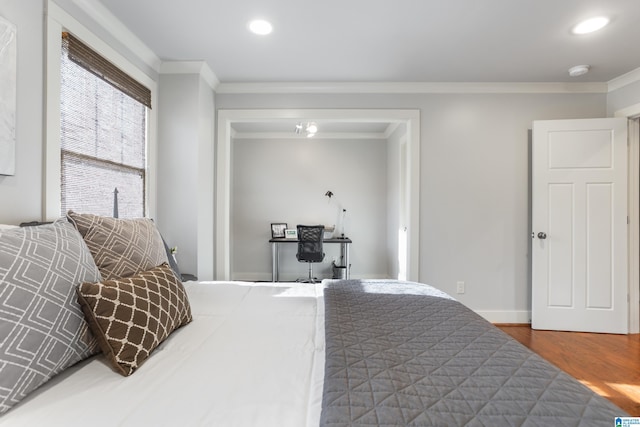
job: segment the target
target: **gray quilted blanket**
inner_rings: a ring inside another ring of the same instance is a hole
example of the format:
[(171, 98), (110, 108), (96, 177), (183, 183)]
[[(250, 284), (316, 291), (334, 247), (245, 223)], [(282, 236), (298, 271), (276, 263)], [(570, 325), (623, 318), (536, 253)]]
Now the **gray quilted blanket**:
[(625, 415), (623, 411), (540, 357), (449, 296), (427, 285), (407, 282), (346, 280), (328, 283), (325, 293), (326, 360), (321, 422), (323, 426), (613, 426), (615, 417)]

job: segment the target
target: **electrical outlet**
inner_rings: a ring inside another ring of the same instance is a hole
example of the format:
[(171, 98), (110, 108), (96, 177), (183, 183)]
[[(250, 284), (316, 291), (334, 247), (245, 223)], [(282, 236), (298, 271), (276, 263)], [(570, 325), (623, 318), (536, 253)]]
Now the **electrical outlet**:
[(464, 294), (465, 292), (465, 282), (463, 281), (458, 281), (456, 285), (457, 286), (456, 290), (457, 294)]

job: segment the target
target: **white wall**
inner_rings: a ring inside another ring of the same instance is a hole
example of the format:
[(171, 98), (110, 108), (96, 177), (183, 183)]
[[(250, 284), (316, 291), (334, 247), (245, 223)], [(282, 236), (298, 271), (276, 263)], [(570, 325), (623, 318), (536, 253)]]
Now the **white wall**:
[[(197, 251), (196, 255), (197, 263), (196, 274), (200, 280), (212, 280), (215, 276), (215, 225), (213, 220), (215, 204), (215, 144), (214, 140), (215, 130), (215, 95), (208, 81), (200, 77), (199, 82), (199, 113), (198, 140), (197, 167), (198, 172), (197, 181), (190, 184), (198, 190), (195, 195), (198, 205), (198, 214), (196, 226), (197, 234)], [(184, 165), (185, 169), (190, 167), (190, 163)]]
[[(271, 280), (270, 223), (285, 222), (292, 229), (298, 224), (338, 225), (341, 207), (347, 209), (345, 232), (354, 242), (351, 249), (352, 277), (387, 277), (386, 254), (386, 187), (387, 149), (385, 140), (344, 140), (311, 138), (274, 140), (233, 140), (232, 145), (232, 203), (231, 207), (232, 237), (232, 278), (238, 280)], [(281, 245), (280, 280), (293, 280), (306, 275), (306, 266), (295, 259), (296, 245)], [(326, 255), (323, 263), (314, 265), (314, 272), (317, 278), (331, 278), (331, 262), (339, 256), (339, 245), (326, 244), (324, 250)], [(324, 195), (329, 189), (336, 195), (330, 200)]]
[(214, 158), (213, 154), (214, 96), (213, 91), (198, 74), (162, 74), (160, 78), (158, 141), (158, 212), (156, 220), (159, 228), (169, 246), (178, 246), (177, 259), (181, 272), (196, 275), (202, 280), (211, 280), (213, 276), (213, 170)]
[(455, 295), (457, 280), (466, 281), (467, 293), (456, 296), (468, 306), (498, 321), (528, 321), (530, 306), (528, 211), (528, 131), (533, 120), (546, 119), (601, 117), (606, 114), (606, 94), (426, 94), (404, 95), (249, 95), (217, 94), (216, 107), (222, 109), (249, 108), (417, 108), (421, 110), (420, 280)]
[(608, 116), (613, 116), (617, 111), (635, 105), (640, 104), (640, 81), (638, 81), (613, 91), (608, 94), (607, 99), (607, 110)]
[(17, 26), (17, 100), (16, 123), (16, 168), (14, 176), (0, 176), (0, 223), (18, 224), (24, 221), (41, 220), (43, 211), (42, 201), (43, 159), (43, 104), (44, 100), (43, 89), (44, 33), (43, 23), (44, 9), (42, 1), (4, 0), (0, 2), (0, 15)]
[[(496, 321), (529, 322), (530, 298), (531, 292), (529, 276), (530, 253), (528, 179), (528, 130), (533, 120), (571, 118), (600, 117), (605, 115), (605, 95), (453, 95), (438, 96), (422, 109), (423, 122), (421, 171), (422, 175), (421, 246), (421, 279), (450, 293), (475, 310)], [(465, 281), (466, 294), (456, 295), (456, 281)]]

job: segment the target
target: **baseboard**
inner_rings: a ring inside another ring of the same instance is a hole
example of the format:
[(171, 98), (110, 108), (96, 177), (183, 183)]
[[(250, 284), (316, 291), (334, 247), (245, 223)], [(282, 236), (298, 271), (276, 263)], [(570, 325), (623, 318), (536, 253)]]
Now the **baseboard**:
[(246, 272), (248, 273), (243, 273), (234, 272), (232, 275), (232, 280), (236, 281), (255, 282), (262, 282), (271, 281), (272, 277), (270, 273), (269, 274), (261, 273), (254, 273)]
[[(268, 282), (272, 280), (271, 273), (238, 272), (232, 273), (233, 280), (237, 281), (256, 282)], [(294, 282), (298, 279), (304, 279), (304, 274), (300, 275), (296, 275), (292, 273), (281, 273), (279, 279), (281, 282)], [(359, 275), (355, 278), (352, 274), (351, 279), (361, 279), (365, 280), (382, 279), (390, 279), (385, 275)], [(319, 274), (315, 274), (319, 282), (323, 279), (329, 279), (332, 277)]]
[(531, 324), (531, 311), (485, 311), (479, 310), (475, 312), (492, 323), (505, 324)]
[[(258, 282), (272, 282), (272, 277), (271, 273), (234, 272), (232, 275), (232, 281)], [(279, 278), (279, 282), (295, 282), (299, 279), (306, 279), (305, 272), (300, 274), (290, 273), (280, 273)], [(330, 278), (329, 276), (325, 277), (321, 274), (313, 274), (319, 282), (320, 281), (326, 278)]]

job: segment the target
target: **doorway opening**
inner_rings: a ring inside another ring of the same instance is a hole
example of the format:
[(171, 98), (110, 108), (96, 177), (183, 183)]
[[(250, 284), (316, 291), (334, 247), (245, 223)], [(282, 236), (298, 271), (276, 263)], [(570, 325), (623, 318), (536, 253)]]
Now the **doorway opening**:
[(397, 123), (406, 129), (402, 163), (398, 154), (397, 167), (406, 178), (398, 181), (405, 188), (397, 190), (405, 199), (406, 212), (404, 216), (406, 221), (401, 228), (406, 230), (405, 248), (401, 252), (406, 253), (404, 269), (408, 280), (419, 281), (419, 195), (420, 175), (419, 171), (420, 145), (420, 115), (419, 110), (304, 109), (275, 109), (271, 110), (218, 110), (216, 167), (216, 208), (215, 212), (216, 246), (216, 280), (232, 280), (232, 251), (231, 220), (232, 194), (231, 190), (233, 133), (235, 124), (261, 124), (288, 121), (310, 122), (315, 121), (330, 121), (338, 123)]

